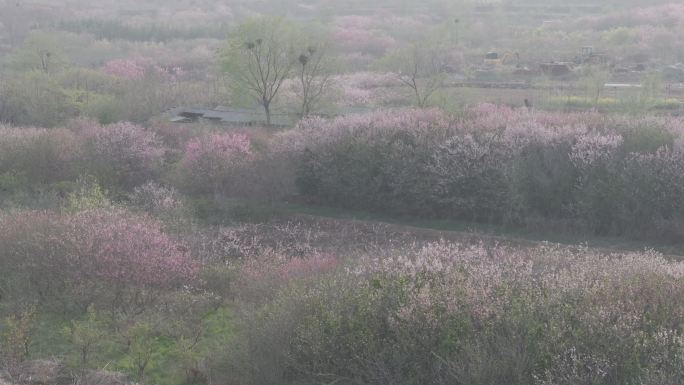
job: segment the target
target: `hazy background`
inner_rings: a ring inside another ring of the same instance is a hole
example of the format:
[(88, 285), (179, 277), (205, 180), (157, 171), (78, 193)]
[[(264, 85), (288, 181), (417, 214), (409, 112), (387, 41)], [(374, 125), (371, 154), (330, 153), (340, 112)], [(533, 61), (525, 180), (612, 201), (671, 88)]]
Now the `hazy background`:
[[(449, 72), (428, 104), (451, 110), (485, 101), (522, 105), (525, 99), (536, 106), (552, 109), (597, 107), (605, 96), (633, 106), (639, 97), (627, 87), (603, 89), (601, 83), (641, 85), (649, 79), (663, 95), (658, 107), (672, 109), (678, 106), (667, 97), (678, 97), (678, 85), (684, 78), (684, 5), (661, 1), (328, 1), (41, 1), (14, 0), (0, 2), (0, 118), (8, 123), (53, 126), (75, 116), (91, 116), (103, 122), (122, 120), (145, 122), (174, 106), (252, 106), (252, 102), (229, 90), (219, 53), (241, 22), (263, 15), (283, 15), (290, 24), (319, 31), (312, 35), (326, 42), (327, 74), (347, 75), (317, 112), (336, 113), (349, 107), (398, 106), (412, 104), (410, 94), (395, 88), (390, 93), (380, 77), (366, 74), (397, 73), (396, 60), (412, 44), (423, 46), (438, 42), (443, 68)], [(144, 86), (117, 81), (124, 66), (157, 67), (166, 77), (148, 80)], [(274, 103), (274, 109), (287, 113), (297, 113), (282, 93)], [(558, 74), (543, 70), (540, 65), (559, 62), (572, 64)], [(42, 98), (25, 93), (40, 86)], [(495, 60), (486, 59), (488, 53), (495, 53)], [(496, 84), (497, 92), (490, 92), (491, 83)], [(604, 100), (604, 107), (616, 107)]]

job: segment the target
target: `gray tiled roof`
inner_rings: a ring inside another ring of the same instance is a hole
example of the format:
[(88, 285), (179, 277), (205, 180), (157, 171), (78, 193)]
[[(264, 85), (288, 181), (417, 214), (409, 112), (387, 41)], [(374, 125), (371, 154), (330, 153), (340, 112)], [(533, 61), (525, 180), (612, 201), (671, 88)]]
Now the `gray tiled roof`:
[[(189, 108), (181, 107), (170, 110), (166, 113), (171, 117), (172, 121), (179, 117), (191, 119), (207, 119), (227, 124), (253, 125), (258, 124), (265, 124), (265, 116), (263, 111), (259, 109), (236, 108), (219, 106), (213, 109), (199, 108)], [(289, 115), (276, 113), (271, 115), (271, 124), (277, 126), (290, 126), (295, 124), (295, 120)], [(180, 122), (185, 122), (182, 120), (176, 120)]]

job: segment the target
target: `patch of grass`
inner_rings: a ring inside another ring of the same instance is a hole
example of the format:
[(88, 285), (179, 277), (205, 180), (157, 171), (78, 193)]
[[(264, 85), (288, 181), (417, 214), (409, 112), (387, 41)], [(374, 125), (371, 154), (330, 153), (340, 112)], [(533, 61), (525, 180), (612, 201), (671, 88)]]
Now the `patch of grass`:
[[(145, 370), (145, 380), (150, 383), (177, 385), (188, 383), (186, 377), (191, 368), (198, 366), (202, 357), (208, 357), (230, 344), (235, 335), (232, 312), (228, 306), (220, 307), (208, 314), (197, 328), (202, 330), (202, 335), (190, 337), (179, 337), (166, 334), (152, 328), (144, 336), (144, 354), (149, 357), (149, 362)], [(56, 358), (77, 368), (80, 363), (80, 353), (77, 346), (73, 344), (70, 335), (66, 331), (73, 325), (73, 321), (83, 321), (87, 319), (86, 314), (70, 314), (50, 312), (41, 312), (39, 308), (33, 325), (29, 359), (47, 359)], [(126, 340), (114, 330), (103, 330), (104, 337), (93, 350), (89, 362), (90, 368), (105, 368), (126, 373), (135, 379), (138, 371), (136, 361), (140, 348), (135, 351), (126, 346)], [(0, 313), (0, 333), (3, 328), (2, 313)]]
[(225, 225), (235, 223), (263, 223), (279, 217), (284, 213), (278, 207), (241, 201), (233, 199), (209, 197), (196, 197), (189, 202), (195, 217), (202, 222), (209, 225)]
[(38, 311), (34, 322), (33, 329), (34, 333), (32, 337), (30, 348), (30, 358), (36, 358), (56, 356), (60, 356), (71, 350), (71, 344), (68, 336), (63, 333), (64, 328), (70, 326), (72, 317), (70, 315), (59, 313), (46, 313)]
[(545, 107), (552, 110), (565, 109), (597, 109), (601, 111), (613, 113), (638, 114), (647, 112), (670, 111), (681, 109), (684, 105), (680, 100), (672, 98), (648, 99), (643, 99), (636, 97), (622, 97), (624, 98), (607, 97), (601, 98), (596, 101), (580, 96), (565, 96), (551, 98), (545, 103)]

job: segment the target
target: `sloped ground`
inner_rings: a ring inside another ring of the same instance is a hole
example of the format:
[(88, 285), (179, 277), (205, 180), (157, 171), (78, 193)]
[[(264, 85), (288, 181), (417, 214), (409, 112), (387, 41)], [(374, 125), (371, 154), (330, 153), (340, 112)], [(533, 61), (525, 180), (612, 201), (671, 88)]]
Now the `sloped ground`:
[[(343, 218), (336, 218), (306, 214), (296, 214), (292, 217), (295, 222), (307, 223), (311, 228), (317, 228), (322, 232), (326, 232), (344, 239), (350, 237), (353, 245), (359, 246), (365, 241), (379, 246), (384, 243), (393, 244), (401, 243), (405, 245), (420, 243), (436, 242), (441, 240), (465, 244), (477, 244), (481, 243), (498, 245), (510, 247), (533, 248), (546, 244), (558, 244), (572, 249), (585, 246), (602, 253), (618, 253), (640, 251), (651, 249), (656, 250), (668, 259), (677, 261), (684, 260), (684, 254), (680, 249), (679, 245), (661, 245), (615, 238), (593, 238), (569, 237), (561, 241), (551, 241), (539, 240), (544, 235), (534, 235), (522, 236), (488, 233), (474, 229), (465, 231), (440, 229), (432, 227), (428, 224), (419, 226), (408, 224), (386, 222), (379, 220)], [(350, 245), (347, 239), (342, 244)]]

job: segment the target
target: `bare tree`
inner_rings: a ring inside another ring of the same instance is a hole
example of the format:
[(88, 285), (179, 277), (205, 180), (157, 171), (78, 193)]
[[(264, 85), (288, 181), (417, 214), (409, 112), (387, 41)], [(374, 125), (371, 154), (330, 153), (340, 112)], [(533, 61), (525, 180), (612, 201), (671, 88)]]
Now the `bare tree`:
[(223, 55), (223, 69), (232, 81), (234, 88), (239, 92), (247, 92), (264, 110), (267, 125), (271, 125), (272, 104), (281, 89), (284, 81), (291, 76), (296, 60), (290, 36), (289, 26), (282, 18), (262, 17), (247, 22), (240, 26), (229, 43), (228, 47)]
[(446, 79), (448, 64), (448, 59), (447, 50), (443, 45), (426, 43), (414, 43), (407, 47), (399, 49), (389, 53), (382, 61), (384, 69), (394, 72), (403, 84), (411, 89), (414, 95), (416, 104), (420, 107), (426, 107), (434, 93), (442, 87)]
[(327, 92), (331, 87), (333, 83), (332, 74), (329, 70), (329, 64), (327, 60), (325, 48), (321, 45), (310, 45), (303, 53), (299, 55), (298, 61), (299, 65), (298, 69), (299, 95), (301, 99), (300, 115), (303, 117), (310, 115), (312, 111), (316, 109)]

